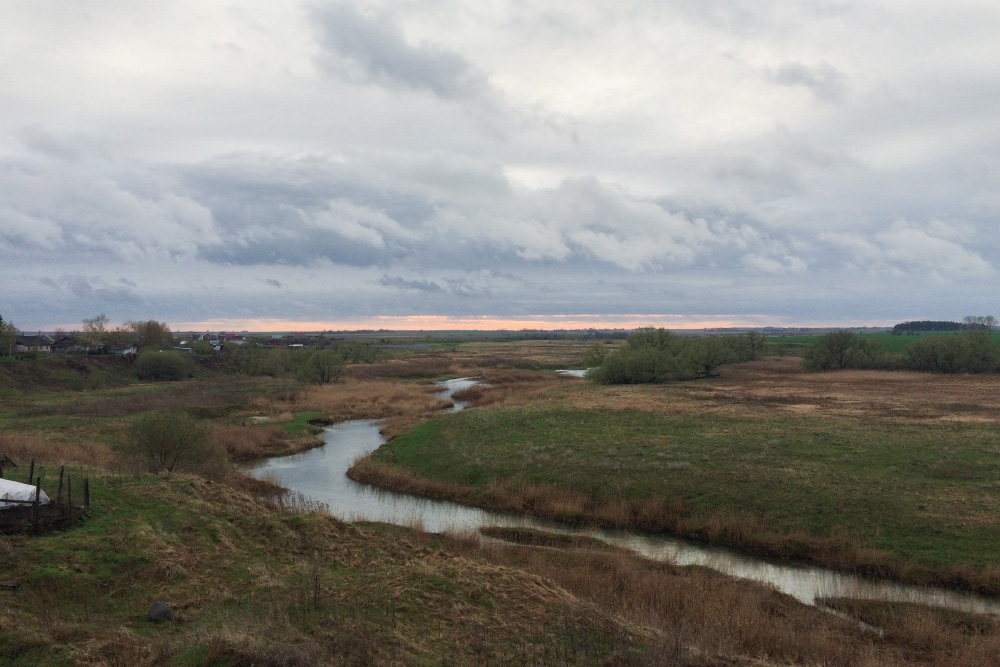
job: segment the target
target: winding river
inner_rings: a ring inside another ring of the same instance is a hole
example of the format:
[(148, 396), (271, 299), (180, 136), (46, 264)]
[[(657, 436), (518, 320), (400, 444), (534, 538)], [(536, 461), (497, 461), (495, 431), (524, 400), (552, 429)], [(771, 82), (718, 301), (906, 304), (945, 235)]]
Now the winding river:
[[(1000, 615), (1000, 600), (947, 590), (871, 580), (818, 567), (754, 557), (734, 550), (695, 543), (672, 537), (618, 530), (582, 529), (526, 516), (488, 511), (458, 504), (388, 491), (355, 482), (345, 474), (356, 459), (373, 451), (386, 441), (379, 432), (380, 422), (366, 420), (340, 423), (324, 430), (325, 445), (296, 455), (267, 459), (249, 468), (248, 472), (259, 477), (271, 473), (285, 487), (302, 494), (309, 500), (323, 504), (336, 516), (349, 521), (375, 521), (417, 527), (430, 532), (473, 532), (484, 526), (527, 527), (562, 534), (588, 536), (609, 544), (629, 549), (646, 557), (681, 565), (703, 566), (737, 577), (767, 584), (808, 604), (816, 604), (820, 597), (840, 597), (911, 602), (971, 612)], [(445, 398), (476, 383), (473, 379), (463, 378), (442, 382), (440, 395)], [(465, 407), (456, 401), (454, 411)]]

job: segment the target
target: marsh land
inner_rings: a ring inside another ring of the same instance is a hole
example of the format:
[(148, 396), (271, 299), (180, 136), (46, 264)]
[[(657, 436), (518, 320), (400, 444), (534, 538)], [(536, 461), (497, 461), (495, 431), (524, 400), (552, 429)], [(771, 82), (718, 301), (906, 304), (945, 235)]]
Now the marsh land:
[[(567, 521), (679, 534), (776, 558), (805, 560), (865, 575), (1000, 594), (1000, 443), (997, 430), (1000, 381), (998, 377), (856, 370), (809, 374), (794, 354), (725, 366), (715, 378), (646, 386), (608, 386), (556, 375), (555, 369), (582, 367), (590, 341), (435, 341), (367, 363), (350, 363), (336, 384), (307, 384), (287, 376), (228, 375), (223, 366), (206, 359), (190, 379), (141, 383), (110, 360), (0, 359), (0, 450), (18, 462), (36, 459), (38, 475), (52, 481), (61, 465), (86, 472), (93, 480), (92, 508), (83, 522), (59, 533), (0, 537), (0, 583), (19, 586), (0, 590), (0, 659), (9, 664), (305, 665), (310, 664), (986, 665), (1000, 655), (1000, 622), (994, 617), (897, 602), (839, 599), (825, 601), (836, 615), (755, 584), (706, 570), (654, 562), (600, 543), (515, 531), (484, 542), (478, 534), (434, 535), (413, 527), (344, 522), (305, 500), (241, 473), (235, 463), (315, 447), (322, 423), (381, 418), (389, 443), (353, 467), (352, 477), (389, 488)], [(150, 472), (129, 441), (143, 414), (180, 410), (208, 428), (208, 445), (196, 459), (171, 472)], [(451, 414), (429, 380), (464, 376), (483, 379), (463, 397), (471, 408)], [(157, 625), (145, 620), (156, 599), (171, 605), (175, 620)]]

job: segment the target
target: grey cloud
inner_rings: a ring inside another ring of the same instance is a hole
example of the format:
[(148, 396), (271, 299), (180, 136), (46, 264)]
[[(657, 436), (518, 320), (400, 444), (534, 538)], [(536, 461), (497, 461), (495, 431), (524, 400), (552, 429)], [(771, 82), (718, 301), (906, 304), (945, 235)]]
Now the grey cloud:
[(132, 188), (129, 179), (141, 180), (142, 165), (129, 165), (134, 173), (122, 178), (115, 166), (93, 159), (84, 169), (78, 164), (41, 158), (24, 160), (0, 160), (0, 247), (7, 245), (20, 248), (26, 253), (62, 253), (129, 261), (140, 261), (156, 258), (182, 259), (194, 256), (200, 244), (218, 240), (210, 211), (192, 199), (167, 188), (144, 192)]
[(74, 297), (103, 304), (135, 304), (141, 301), (129, 287), (107, 287), (100, 277), (88, 277), (81, 274), (64, 274), (57, 279), (59, 287), (69, 291)]
[(43, 128), (37, 125), (33, 125), (21, 129), (20, 138), (24, 145), (30, 149), (54, 158), (65, 160), (76, 160), (79, 156), (78, 150), (67, 142), (59, 140)]
[(919, 273), (930, 275), (939, 280), (967, 277), (983, 277), (992, 275), (995, 270), (992, 264), (978, 252), (967, 247), (962, 239), (956, 239), (949, 229), (940, 229), (938, 225), (932, 224), (922, 226), (898, 220), (886, 229), (870, 234), (848, 233), (831, 233), (820, 236), (823, 241), (846, 252), (850, 265), (868, 272), (880, 272), (903, 276)]
[(451, 292), (457, 296), (465, 298), (488, 298), (492, 296), (492, 292), (488, 285), (478, 284), (474, 281), (467, 279), (449, 279), (447, 282)]
[(427, 293), (439, 293), (443, 291), (442, 287), (438, 283), (427, 280), (407, 280), (401, 277), (390, 277), (384, 274), (377, 284), (387, 287), (406, 290), (414, 290)]
[[(187, 180), (200, 193), (197, 198), (210, 208), (221, 238), (218, 244), (202, 247), (200, 256), (212, 262), (242, 265), (308, 265), (320, 260), (354, 266), (448, 267), (467, 270), (503, 270), (531, 264), (589, 264), (595, 260), (629, 271), (655, 270), (667, 266), (689, 266), (703, 257), (733, 265), (727, 254), (750, 251), (764, 238), (753, 232), (753, 221), (745, 220), (734, 228), (722, 214), (707, 218), (690, 215), (681, 208), (670, 209), (660, 202), (633, 197), (604, 186), (596, 177), (567, 179), (554, 188), (514, 192), (503, 178), (464, 157), (451, 164), (443, 155), (437, 167), (440, 173), (481, 172), (484, 178), (437, 179), (429, 189), (419, 175), (387, 176), (417, 171), (411, 159), (357, 159), (336, 166), (322, 159), (285, 163), (258, 156), (246, 156), (240, 161), (200, 165)], [(262, 158), (270, 176), (268, 183), (258, 181)]]
[(275, 279), (267, 278), (269, 279), (259, 279), (259, 282), (261, 282), (272, 287), (279, 288), (279, 290), (283, 286), (281, 282)]
[(121, 284), (131, 288), (136, 288), (138, 284), (126, 278), (119, 278), (118, 282)]
[(407, 42), (400, 29), (387, 14), (363, 14), (352, 2), (332, 2), (316, 6), (311, 13), (316, 29), (319, 43), (326, 50), (319, 58), (320, 65), (326, 70), (342, 74), (344, 60), (353, 66), (345, 73), (387, 86), (429, 91), (442, 98), (471, 98), (488, 90), (487, 78), (462, 56), (430, 44), (413, 45)]
[(818, 99), (828, 102), (838, 102), (842, 100), (845, 92), (845, 78), (843, 74), (826, 62), (813, 67), (809, 67), (799, 62), (786, 62), (775, 70), (769, 73), (770, 79), (777, 84), (790, 87), (801, 86), (810, 90)]

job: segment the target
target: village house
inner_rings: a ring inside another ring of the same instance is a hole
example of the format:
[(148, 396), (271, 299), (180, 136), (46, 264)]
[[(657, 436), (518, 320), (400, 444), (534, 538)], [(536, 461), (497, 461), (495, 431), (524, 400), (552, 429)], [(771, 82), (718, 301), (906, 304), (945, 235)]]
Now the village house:
[(20, 335), (16, 337), (15, 346), (16, 353), (39, 352), (48, 353), (52, 351), (52, 346), (54, 342), (49, 336), (40, 333), (36, 335)]

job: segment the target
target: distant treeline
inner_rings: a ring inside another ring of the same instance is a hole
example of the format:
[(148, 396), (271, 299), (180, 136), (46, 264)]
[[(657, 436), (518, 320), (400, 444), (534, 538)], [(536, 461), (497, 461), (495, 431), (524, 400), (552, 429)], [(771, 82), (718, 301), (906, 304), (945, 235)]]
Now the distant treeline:
[(961, 322), (939, 321), (913, 321), (911, 322), (905, 322), (895, 325), (892, 330), (892, 334), (901, 334), (911, 332), (943, 332), (960, 331), (966, 328)]
[(992, 330), (997, 323), (993, 316), (966, 316), (962, 322), (940, 321), (914, 321), (901, 323), (894, 326), (891, 333), (895, 335), (920, 332), (948, 332), (965, 331)]
[(819, 371), (853, 368), (860, 369), (904, 369), (945, 373), (1000, 373), (1000, 343), (987, 329), (964, 329), (960, 334), (921, 336), (905, 347), (901, 354), (890, 354), (876, 338), (861, 336), (849, 331), (830, 332), (804, 351), (803, 362), (807, 369)]

